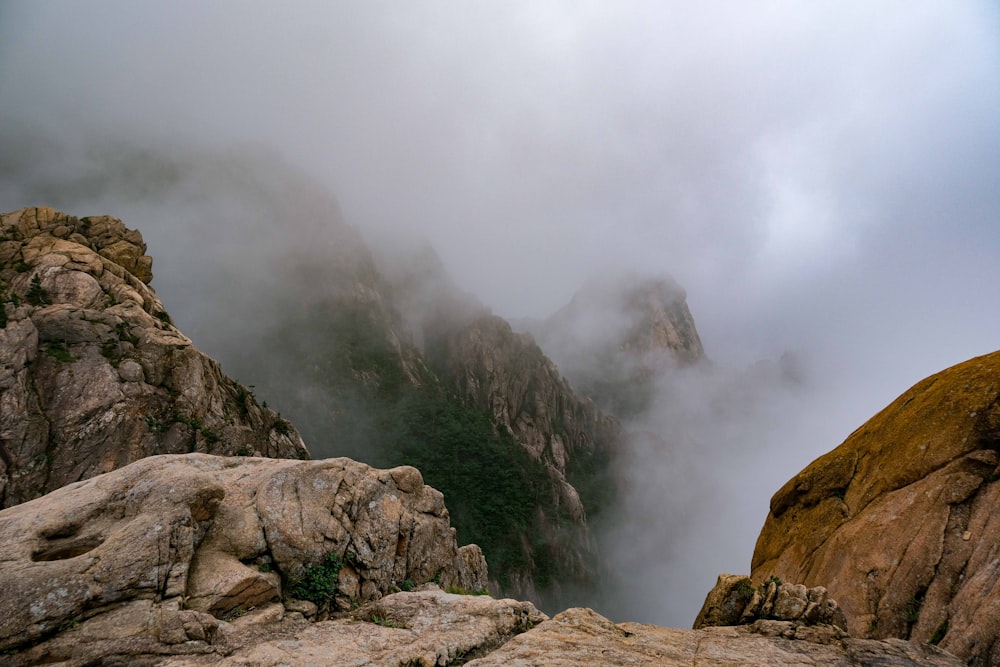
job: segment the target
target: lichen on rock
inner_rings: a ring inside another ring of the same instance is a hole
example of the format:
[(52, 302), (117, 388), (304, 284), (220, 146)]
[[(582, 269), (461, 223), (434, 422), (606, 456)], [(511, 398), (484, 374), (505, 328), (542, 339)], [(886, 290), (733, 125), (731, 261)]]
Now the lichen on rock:
[(956, 365), (916, 384), (849, 436), (843, 444), (810, 464), (776, 493), (753, 555), (752, 575), (757, 581), (775, 576), (812, 585), (823, 584), (842, 605), (853, 636), (909, 639), (936, 644), (976, 665), (992, 664), (1000, 658), (1000, 619), (994, 609), (1000, 593), (1000, 568), (995, 555), (1000, 529), (996, 508), (1000, 506), (1000, 453), (1000, 351)]
[(774, 577), (755, 586), (749, 576), (741, 575), (721, 574), (712, 590), (708, 594), (702, 608), (693, 625), (694, 629), (718, 626), (754, 625), (759, 621), (774, 621), (791, 623), (791, 627), (823, 625), (841, 631), (832, 634), (846, 636), (847, 622), (843, 612), (835, 600), (829, 597), (826, 588), (819, 586), (808, 588), (802, 584), (784, 583)]

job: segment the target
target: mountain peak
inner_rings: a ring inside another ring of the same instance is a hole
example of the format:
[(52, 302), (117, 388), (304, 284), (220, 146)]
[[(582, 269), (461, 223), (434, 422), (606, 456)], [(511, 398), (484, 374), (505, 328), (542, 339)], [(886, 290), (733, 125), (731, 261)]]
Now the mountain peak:
[(704, 352), (693, 318), (687, 305), (685, 291), (670, 276), (655, 277), (622, 276), (588, 283), (576, 293), (569, 303), (546, 320), (529, 326), (543, 350), (551, 357), (577, 390), (593, 399), (603, 408), (620, 417), (629, 418), (648, 408), (652, 389), (649, 385), (659, 372), (676, 366), (696, 363), (704, 359)]

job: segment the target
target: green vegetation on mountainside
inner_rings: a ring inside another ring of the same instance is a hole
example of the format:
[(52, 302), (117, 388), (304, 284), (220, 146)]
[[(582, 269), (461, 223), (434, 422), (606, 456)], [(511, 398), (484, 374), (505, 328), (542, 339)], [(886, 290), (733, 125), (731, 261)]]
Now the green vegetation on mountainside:
[(497, 433), (488, 417), (448, 397), (439, 387), (427, 387), (413, 391), (386, 415), (394, 432), (388, 433), (387, 448), (378, 454), (375, 463), (382, 467), (408, 464), (421, 470), (426, 483), (443, 492), (460, 543), (477, 543), (483, 549), (494, 575), (504, 587), (511, 574), (533, 570), (534, 558), (545, 548), (537, 543), (527, 551), (522, 538), (538, 531), (532, 530), (536, 509), (550, 505), (549, 481), (543, 465), (535, 461), (506, 433)]
[(524, 537), (542, 534), (536, 525), (540, 512), (553, 517), (559, 513), (552, 505), (551, 484), (543, 464), (533, 460), (505, 429), (495, 427), (489, 416), (460, 400), (425, 366), (417, 350), (392, 338), (393, 322), (373, 304), (343, 301), (304, 309), (297, 316), (284, 319), (274, 333), (262, 341), (267, 352), (256, 354), (236, 366), (253, 367), (257, 391), (281, 408), (301, 432), (314, 458), (348, 456), (381, 468), (407, 464), (419, 468), (427, 484), (442, 492), (460, 543), (476, 543), (484, 550), (492, 576), (505, 588), (513, 576), (526, 574), (544, 587), (556, 570), (548, 544)]

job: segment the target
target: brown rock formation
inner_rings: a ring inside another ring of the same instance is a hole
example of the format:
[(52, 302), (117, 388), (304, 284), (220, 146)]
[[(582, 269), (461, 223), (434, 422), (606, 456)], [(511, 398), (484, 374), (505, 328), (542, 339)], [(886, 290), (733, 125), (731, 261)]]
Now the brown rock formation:
[(752, 575), (756, 582), (774, 576), (811, 585), (824, 584), (843, 607), (852, 634), (879, 638), (896, 637), (935, 643), (975, 665), (1000, 663), (1000, 616), (995, 612), (1000, 595), (1000, 561), (996, 557), (1000, 536), (1000, 484), (996, 484), (1000, 444), (1000, 355), (999, 351), (960, 364), (919, 382), (851, 435), (842, 445), (813, 462), (775, 494), (754, 554)]
[(380, 471), (345, 458), (311, 462), (187, 454), (155, 456), (56, 491), (44, 497), (0, 511), (0, 579), (5, 583), (0, 602), (0, 648), (20, 665), (71, 660), (68, 664), (87, 664), (96, 658), (126, 660), (142, 656), (216, 652), (229, 629), (222, 620), (281, 598), (313, 617), (383, 597), (388, 592), (436, 579), (444, 585), (480, 590), (486, 583), (485, 561), (475, 546), (458, 549), (441, 494), (423, 484), (419, 471), (405, 467)]
[(794, 628), (802, 626), (825, 625), (838, 628), (846, 632), (847, 626), (843, 612), (822, 586), (807, 589), (804, 585), (784, 583), (774, 578), (755, 587), (748, 576), (722, 574), (708, 595), (693, 625), (694, 629), (717, 626), (749, 625), (759, 620), (787, 621), (792, 623)]
[(152, 262), (140, 235), (112, 217), (77, 218), (45, 208), (29, 208), (0, 216), (0, 506), (9, 506), (152, 454), (194, 451), (301, 458), (309, 456), (295, 429), (273, 412), (260, 407), (248, 390), (225, 376), (216, 362), (201, 354), (173, 324), (150, 286)]

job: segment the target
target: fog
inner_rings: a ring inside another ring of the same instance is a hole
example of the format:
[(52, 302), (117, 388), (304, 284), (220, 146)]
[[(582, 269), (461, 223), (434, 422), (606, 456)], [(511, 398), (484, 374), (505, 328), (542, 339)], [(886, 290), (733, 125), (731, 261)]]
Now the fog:
[[(718, 571), (746, 572), (771, 493), (917, 380), (950, 365), (997, 348), (1000, 321), (1000, 94), (1000, 11), (994, 2), (435, 2), (36, 2), (0, 1), (0, 210), (50, 203), (76, 215), (111, 214), (142, 230), (155, 260), (153, 285), (185, 333), (214, 355), (250, 324), (227, 317), (227, 299), (205, 303), (205, 284), (235, 301), (283, 290), (274, 270), (284, 251), (323, 251), (324, 218), (348, 221), (367, 239), (425, 238), (458, 285), (505, 318), (546, 317), (567, 303), (581, 284), (625, 272), (671, 276), (683, 286), (714, 372), (670, 374), (647, 421), (672, 447), (663, 457), (654, 447), (636, 450), (626, 507), (632, 519), (604, 537), (622, 563), (615, 617), (687, 626)], [(746, 369), (789, 353), (797, 360), (800, 379), (793, 385)], [(245, 164), (283, 164), (272, 173)]]

